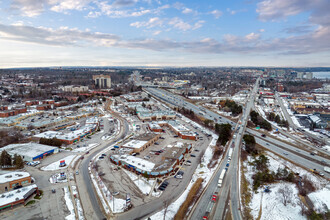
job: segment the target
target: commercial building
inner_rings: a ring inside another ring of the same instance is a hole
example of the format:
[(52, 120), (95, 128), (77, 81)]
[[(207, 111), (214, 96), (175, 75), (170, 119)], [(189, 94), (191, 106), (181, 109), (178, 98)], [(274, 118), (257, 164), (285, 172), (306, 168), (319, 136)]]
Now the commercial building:
[(4, 174), (0, 175), (0, 193), (2, 193), (10, 191), (17, 188), (17, 187), (29, 185), (31, 184), (31, 177), (29, 173), (27, 172), (11, 172)]
[(158, 134), (149, 133), (145, 133), (126, 143), (121, 146), (124, 148), (132, 149), (131, 153), (136, 153), (140, 152), (144, 150), (153, 144), (159, 139), (160, 135)]
[(8, 154), (12, 156), (16, 155), (20, 155), (23, 159), (25, 161), (29, 162), (43, 159), (43, 158), (58, 152), (58, 148), (56, 147), (49, 146), (31, 142), (32, 143), (15, 144), (11, 144), (4, 147), (0, 149), (0, 151), (6, 150)]
[(102, 75), (93, 75), (93, 79), (95, 83), (96, 88), (111, 88), (111, 77), (109, 75), (105, 75), (101, 74)]
[(19, 108), (18, 108), (10, 110), (5, 110), (0, 112), (0, 118), (4, 118), (17, 115), (22, 113), (26, 113), (27, 112), (27, 108), (25, 107), (21, 107)]
[(33, 184), (13, 191), (4, 193), (0, 195), (0, 211), (7, 208), (12, 208), (16, 206), (21, 204), (25, 204), (25, 203), (33, 194), (38, 192), (38, 188), (36, 184)]
[(76, 142), (77, 142), (86, 136), (96, 131), (99, 126), (98, 120), (94, 118), (90, 119), (87, 119), (85, 126), (81, 127), (80, 129), (71, 131), (67, 133), (56, 131), (48, 131), (35, 135), (31, 138), (35, 141), (37, 141), (41, 138), (51, 139), (56, 138), (60, 140), (64, 144), (72, 144)]
[(77, 86), (70, 85), (66, 86), (62, 86), (58, 88), (65, 92), (73, 92), (71, 93), (78, 92), (85, 92), (89, 90), (88, 86)]

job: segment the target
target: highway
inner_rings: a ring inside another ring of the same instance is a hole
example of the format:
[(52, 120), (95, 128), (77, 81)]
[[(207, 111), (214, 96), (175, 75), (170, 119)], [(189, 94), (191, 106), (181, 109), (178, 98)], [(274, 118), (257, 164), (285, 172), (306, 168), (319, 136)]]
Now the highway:
[[(329, 164), (329, 160), (319, 156), (312, 156), (309, 152), (298, 149), (292, 145), (287, 144), (284, 142), (268, 137), (266, 140), (261, 138), (261, 133), (249, 128), (245, 128), (245, 126), (241, 126), (238, 135), (235, 139), (239, 140), (244, 133), (243, 129), (256, 137), (256, 141), (266, 148), (270, 146), (269, 149), (296, 163), (297, 164), (308, 169), (312, 168), (323, 171), (324, 164)], [(205, 108), (197, 106), (189, 102), (185, 101), (182, 97), (173, 94), (164, 90), (153, 88), (145, 88), (146, 91), (160, 99), (175, 106), (183, 107), (192, 110), (197, 114), (201, 115), (206, 118), (214, 121), (217, 123), (230, 123), (233, 127), (237, 124), (228, 119), (217, 114)], [(221, 201), (226, 201), (228, 189), (226, 182), (231, 179), (230, 183), (233, 185), (231, 189), (231, 198), (236, 198), (231, 200), (232, 215), (234, 219), (241, 219), (239, 208), (239, 198), (237, 173), (232, 175), (231, 169), (235, 169), (238, 170), (237, 166), (238, 160), (238, 153), (235, 153), (232, 159), (228, 174), (225, 179), (224, 186), (220, 191)], [(204, 192), (203, 197), (196, 206), (191, 219), (201, 219), (203, 216), (216, 187), (218, 178), (219, 178), (221, 170), (225, 167), (225, 162), (220, 163), (220, 169), (218, 169), (213, 178)], [(243, 113), (242, 124), (245, 124), (249, 115), (250, 110), (254, 105), (255, 96), (252, 99), (250, 98)], [(218, 219), (219, 212), (223, 214), (225, 203), (215, 209), (218, 210), (215, 214), (215, 219)], [(284, 150), (278, 147), (279, 146), (285, 147), (292, 151), (284, 153)], [(240, 144), (240, 141), (235, 141), (235, 152)], [(325, 174), (325, 177), (329, 178), (329, 174)], [(292, 153), (294, 150), (296, 154)], [(255, 94), (255, 90), (252, 94)], [(226, 162), (226, 159), (222, 160)]]
[[(306, 152), (308, 156), (309, 154), (310, 153), (300, 150), (296, 151), (298, 150), (290, 148), (287, 149), (292, 149), (292, 151), (288, 150), (284, 147), (283, 148), (279, 147), (279, 145), (275, 144), (278, 142), (273, 142), (269, 140), (268, 141), (268, 137), (265, 139), (259, 137), (255, 137), (256, 143), (271, 151), (272, 151), (302, 167), (306, 168), (308, 170), (312, 169), (316, 169), (317, 171), (321, 171), (327, 179), (330, 179), (330, 174), (325, 172), (324, 171), (324, 166), (319, 163), (312, 160), (306, 158)], [(323, 158), (316, 156), (315, 157), (316, 160), (324, 160)], [(329, 165), (329, 160), (325, 160)]]

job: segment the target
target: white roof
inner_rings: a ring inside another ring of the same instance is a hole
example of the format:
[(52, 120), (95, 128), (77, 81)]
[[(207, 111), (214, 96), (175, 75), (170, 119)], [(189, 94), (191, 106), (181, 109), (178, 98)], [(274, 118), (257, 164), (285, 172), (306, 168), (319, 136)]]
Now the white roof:
[(137, 148), (135, 149), (141, 148), (145, 143), (146, 145), (147, 141), (135, 140), (131, 140), (131, 141), (121, 146), (123, 147), (132, 148)]
[(31, 142), (32, 143), (15, 144), (11, 144), (4, 147), (0, 149), (0, 151), (6, 150), (9, 154), (13, 155), (15, 154), (23, 156), (31, 157), (32, 158), (40, 155), (44, 153), (49, 151), (59, 149), (56, 147), (54, 147)]
[(51, 139), (55, 137), (60, 134), (60, 132), (54, 131), (48, 131), (41, 133), (33, 136), (39, 138), (44, 138)]
[(14, 202), (17, 200), (25, 199), (24, 198), (24, 196), (31, 190), (38, 187), (36, 186), (38, 185), (34, 184), (32, 185), (27, 186), (16, 190), (4, 193), (0, 195), (0, 206), (3, 206)]
[(16, 180), (21, 179), (27, 177), (31, 176), (30, 175), (28, 172), (11, 172), (4, 174), (0, 175), (0, 184)]
[(117, 159), (123, 161), (136, 167), (144, 171), (149, 171), (150, 173), (153, 169), (155, 165), (154, 163), (137, 157), (128, 155), (112, 155)]

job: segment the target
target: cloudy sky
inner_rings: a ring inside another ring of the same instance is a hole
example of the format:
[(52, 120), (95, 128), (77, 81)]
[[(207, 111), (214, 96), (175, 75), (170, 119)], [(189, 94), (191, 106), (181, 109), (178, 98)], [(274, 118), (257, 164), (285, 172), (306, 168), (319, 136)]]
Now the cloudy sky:
[(180, 1), (160, 0), (0, 0), (0, 68), (18, 67), (65, 66), (330, 66), (330, 0), (205, 0), (184, 0)]

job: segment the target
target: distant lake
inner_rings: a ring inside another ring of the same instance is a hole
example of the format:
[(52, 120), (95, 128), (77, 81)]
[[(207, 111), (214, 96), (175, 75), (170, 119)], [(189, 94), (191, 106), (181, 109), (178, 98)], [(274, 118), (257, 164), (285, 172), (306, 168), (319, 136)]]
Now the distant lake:
[(326, 79), (326, 78), (330, 79), (330, 72), (313, 72), (313, 77), (320, 79)]

